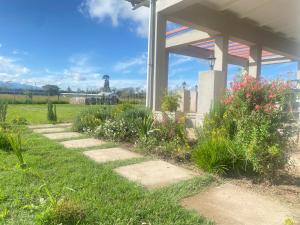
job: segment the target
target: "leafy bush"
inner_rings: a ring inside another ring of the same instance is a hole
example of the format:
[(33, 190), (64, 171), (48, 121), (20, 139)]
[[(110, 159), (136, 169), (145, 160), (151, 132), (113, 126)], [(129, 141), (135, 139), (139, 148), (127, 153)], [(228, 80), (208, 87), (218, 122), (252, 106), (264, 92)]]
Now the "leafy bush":
[(0, 101), (0, 123), (2, 123), (6, 121), (6, 119), (8, 104), (6, 102)]
[(177, 111), (178, 105), (179, 107), (179, 102), (180, 96), (175, 94), (167, 94), (163, 97), (162, 102), (162, 103), (161, 107), (163, 111), (168, 112), (166, 111), (170, 112), (174, 112)]
[(139, 131), (139, 129), (144, 120), (150, 113), (149, 111), (143, 108), (136, 108), (126, 107), (125, 111), (122, 111), (110, 119), (105, 120), (102, 124), (99, 125), (95, 131), (95, 135), (100, 138), (116, 141), (123, 141), (134, 142), (137, 138)]
[(119, 118), (117, 119), (109, 119), (99, 126), (97, 128), (94, 133), (95, 133), (96, 137), (114, 141), (127, 141), (132, 142), (130, 141), (136, 140), (135, 139), (137, 135), (137, 130), (135, 124), (124, 120), (125, 119)]
[(56, 105), (53, 105), (53, 103), (49, 101), (47, 107), (48, 105), (47, 109), (48, 109), (47, 117), (50, 122), (56, 122), (57, 120)]
[(73, 128), (75, 131), (84, 132), (93, 131), (101, 124), (108, 119), (112, 118), (112, 112), (111, 107), (106, 107), (102, 106), (98, 108), (88, 108), (80, 112), (76, 117), (73, 124)]
[(171, 118), (166, 114), (164, 112), (162, 121), (154, 121), (152, 117), (147, 118), (141, 123), (142, 127), (139, 131), (139, 137), (137, 141), (137, 144), (139, 148), (149, 153), (157, 154), (165, 158), (175, 158), (181, 161), (183, 159), (189, 159), (189, 152), (190, 148), (189, 143), (187, 136), (184, 117), (176, 118)]
[[(290, 142), (290, 138), (293, 134), (293, 123), (289, 108), (291, 100), (291, 96), (288, 84), (283, 82), (273, 82), (259, 81), (249, 76), (244, 76), (231, 84), (231, 88), (227, 93), (222, 105), (214, 108), (210, 114), (205, 118), (203, 127), (200, 133), (202, 143), (206, 138), (210, 141), (217, 137), (225, 139), (231, 142), (242, 151), (237, 154), (242, 157), (242, 161), (248, 164), (247, 168), (265, 178), (274, 178), (277, 172), (284, 167), (288, 160)], [(215, 151), (203, 151), (203, 155), (209, 153), (213, 159)], [(196, 150), (198, 157), (201, 153), (201, 148)], [(231, 167), (227, 165), (225, 171), (230, 171)], [(232, 156), (232, 164), (237, 159)], [(200, 167), (206, 167), (205, 166), (198, 161)], [(239, 169), (243, 170), (244, 166)], [(233, 156), (237, 155), (236, 152)]]

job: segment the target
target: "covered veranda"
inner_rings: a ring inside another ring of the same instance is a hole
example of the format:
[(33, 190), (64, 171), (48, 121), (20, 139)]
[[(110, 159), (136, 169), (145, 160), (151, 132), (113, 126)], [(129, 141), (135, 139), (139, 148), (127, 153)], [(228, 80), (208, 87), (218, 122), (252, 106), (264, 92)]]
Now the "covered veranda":
[[(213, 102), (219, 99), (224, 94), (227, 83), (227, 73), (229, 64), (241, 66), (253, 77), (260, 78), (262, 65), (292, 62), (298, 62), (298, 79), (300, 75), (300, 69), (299, 65), (300, 57), (300, 16), (298, 12), (300, 5), (298, 0), (285, 1), (281, 0), (166, 0), (158, 0), (156, 14), (154, 72), (153, 76), (148, 75), (147, 106), (156, 111), (160, 110), (162, 97), (168, 88), (168, 76), (169, 54), (174, 53), (204, 59), (214, 56), (215, 62), (213, 70), (199, 74), (199, 82), (197, 115), (201, 116), (209, 110)], [(176, 29), (167, 31), (167, 21), (180, 24)]]

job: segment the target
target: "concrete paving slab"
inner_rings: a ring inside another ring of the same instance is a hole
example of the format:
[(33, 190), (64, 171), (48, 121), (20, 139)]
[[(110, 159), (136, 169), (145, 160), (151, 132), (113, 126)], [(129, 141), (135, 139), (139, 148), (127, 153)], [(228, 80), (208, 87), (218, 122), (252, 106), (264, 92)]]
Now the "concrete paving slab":
[(58, 124), (47, 124), (33, 125), (29, 125), (28, 128), (33, 129), (38, 129), (49, 128), (64, 127), (70, 127), (73, 125), (70, 123), (62, 123)]
[(129, 151), (125, 149), (119, 148), (111, 148), (107, 149), (104, 149), (88, 151), (85, 151), (83, 154), (93, 160), (100, 163), (103, 163), (112, 161), (125, 160), (142, 157), (142, 156), (136, 153)]
[(288, 207), (268, 197), (256, 193), (244, 188), (231, 184), (225, 184), (221, 186), (212, 188), (207, 191), (191, 197), (182, 200), (182, 205), (187, 208), (196, 211), (201, 215), (215, 222), (219, 225), (283, 225), (285, 220), (289, 218), (295, 218), (296, 214), (291, 212)]
[(52, 140), (59, 140), (71, 138), (77, 138), (83, 136), (79, 133), (75, 132), (63, 132), (61, 133), (52, 133), (44, 134), (44, 136)]
[(54, 133), (62, 132), (66, 131), (67, 128), (59, 127), (55, 127), (57, 128), (48, 128), (38, 129), (34, 129), (33, 132), (41, 134)]
[(156, 188), (165, 186), (176, 183), (180, 181), (186, 180), (190, 179), (196, 175), (194, 172), (188, 170), (171, 164), (163, 161), (148, 161), (114, 169), (116, 172), (121, 175), (132, 181), (137, 182), (148, 188)]
[(94, 147), (102, 145), (106, 143), (106, 142), (97, 139), (91, 138), (86, 138), (88, 139), (71, 140), (62, 142), (60, 143), (64, 145), (64, 147), (69, 148), (83, 148)]

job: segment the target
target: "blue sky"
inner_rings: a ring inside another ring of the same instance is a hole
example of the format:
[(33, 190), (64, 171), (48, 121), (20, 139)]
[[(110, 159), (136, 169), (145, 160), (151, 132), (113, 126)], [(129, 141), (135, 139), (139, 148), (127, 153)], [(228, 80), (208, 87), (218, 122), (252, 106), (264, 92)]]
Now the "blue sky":
[[(101, 75), (108, 74), (112, 77), (111, 85), (118, 88), (132, 86), (144, 88), (146, 81), (148, 13), (146, 8), (132, 12), (128, 3), (121, 0), (21, 0), (0, 0), (0, 81), (15, 81), (40, 86), (46, 84), (56, 84), (63, 88), (70, 87), (74, 89), (99, 88), (103, 83)], [(195, 86), (199, 71), (207, 70), (208, 66), (206, 61), (175, 55), (170, 56), (170, 72), (169, 81), (171, 88), (185, 81), (191, 86)], [(285, 77), (294, 78), (291, 74), (296, 71), (296, 64), (285, 64), (274, 66), (267, 66), (262, 69), (265, 78)], [(239, 70), (235, 67), (231, 66), (229, 70), (231, 78)]]

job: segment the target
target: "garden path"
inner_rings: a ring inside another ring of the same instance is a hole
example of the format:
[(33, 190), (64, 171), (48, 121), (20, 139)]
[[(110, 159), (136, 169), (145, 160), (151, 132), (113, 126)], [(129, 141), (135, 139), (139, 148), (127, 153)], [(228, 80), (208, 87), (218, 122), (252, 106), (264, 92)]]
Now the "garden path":
[[(217, 187), (212, 187), (201, 193), (182, 200), (181, 203), (183, 207), (196, 212), (214, 221), (219, 225), (283, 225), (286, 219), (291, 218), (297, 222), (294, 225), (300, 224), (300, 213), (298, 209), (291, 209), (285, 204), (248, 189), (230, 183), (226, 183)], [(131, 181), (139, 183), (149, 189), (163, 187), (182, 181), (190, 179), (198, 175), (191, 171), (160, 160), (146, 161), (116, 168), (114, 171), (124, 177)], [(59, 142), (67, 148), (75, 149), (76, 148), (81, 149), (100, 146), (106, 143), (102, 141), (92, 138), (82, 138), (81, 134), (74, 132), (67, 132), (70, 128), (70, 124), (59, 124), (55, 125), (37, 125), (29, 127), (35, 132), (42, 134), (50, 139), (56, 140), (67, 139), (67, 141)], [(105, 149), (87, 150), (83, 152), (84, 155), (99, 163), (105, 163), (115, 161), (142, 158), (142, 156), (138, 154), (122, 148), (109, 148)], [(300, 154), (296, 154), (294, 157), (295, 164), (300, 172)]]

